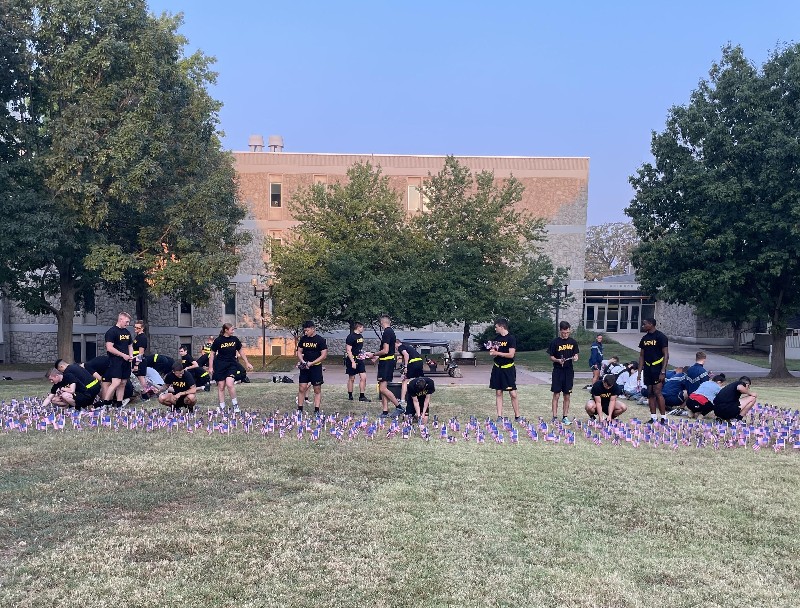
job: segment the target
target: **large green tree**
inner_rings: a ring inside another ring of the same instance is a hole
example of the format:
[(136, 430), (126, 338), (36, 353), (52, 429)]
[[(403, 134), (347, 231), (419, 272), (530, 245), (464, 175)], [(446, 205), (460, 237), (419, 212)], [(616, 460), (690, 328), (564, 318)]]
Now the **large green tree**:
[(399, 324), (418, 325), (429, 322), (428, 311), (412, 299), (424, 291), (412, 289), (421, 280), (416, 272), (419, 254), (397, 194), (379, 168), (367, 163), (358, 163), (349, 168), (345, 180), (325, 186), (317, 185), (301, 192), (290, 201), (290, 210), (298, 223), (292, 230), (287, 243), (272, 252), (271, 262), (276, 278), (274, 290), (274, 313), (278, 322), (290, 328), (296, 327), (303, 319), (313, 319), (324, 328), (360, 321), (368, 325), (384, 313), (390, 314)]
[[(485, 171), (474, 174), (451, 155), (440, 172), (430, 178), (423, 188), (427, 210), (413, 218), (413, 224), (421, 237), (426, 255), (426, 271), (431, 288), (431, 307), (435, 309), (437, 321), (463, 326), (462, 348), (467, 351), (471, 325), (489, 320), (504, 309), (512, 292), (523, 294), (544, 287), (546, 278), (552, 274), (552, 266), (542, 253), (541, 244), (546, 237), (544, 221), (518, 210), (517, 205), (522, 200), (523, 186), (516, 178), (497, 180), (492, 172)], [(538, 300), (531, 298), (531, 306)]]
[(702, 79), (687, 105), (670, 108), (665, 131), (653, 134), (651, 148), (654, 161), (643, 165), (631, 179), (636, 195), (625, 212), (632, 218), (641, 242), (632, 255), (643, 289), (670, 302), (688, 303), (736, 324), (755, 315), (770, 319), (773, 342), (770, 377), (788, 376), (785, 360), (786, 319), (800, 308), (800, 120), (800, 46), (794, 45), (775, 50), (760, 69), (747, 59), (739, 46), (724, 47), (721, 60), (713, 65), (707, 79)]
[(638, 243), (638, 238), (633, 224), (626, 222), (616, 222), (587, 227), (586, 240), (585, 269), (585, 279), (594, 280), (609, 276), (627, 273), (631, 260), (631, 252)]
[(32, 313), (52, 312), (58, 320), (58, 354), (70, 356), (73, 315), (82, 295), (98, 285), (137, 297), (137, 302), (146, 303), (148, 292), (203, 302), (215, 287), (223, 287), (239, 262), (236, 247), (246, 239), (236, 228), (245, 211), (237, 202), (232, 158), (221, 151), (217, 131), (219, 104), (209, 97), (205, 87), (215, 79), (208, 59), (200, 53), (183, 56), (184, 39), (177, 33), (180, 18), (149, 16), (144, 0), (6, 0), (19, 31), (25, 32), (23, 51), (10, 87), (11, 131), (20, 151), (6, 165), (7, 184), (0, 230), (20, 247), (3, 248), (0, 281), (5, 292)]

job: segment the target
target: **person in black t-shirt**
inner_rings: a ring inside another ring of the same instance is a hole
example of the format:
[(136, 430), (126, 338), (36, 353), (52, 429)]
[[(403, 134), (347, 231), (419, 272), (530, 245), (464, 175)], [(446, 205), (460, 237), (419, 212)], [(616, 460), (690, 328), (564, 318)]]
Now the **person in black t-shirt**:
[(160, 404), (168, 406), (174, 409), (186, 407), (189, 412), (193, 412), (197, 400), (196, 391), (196, 385), (193, 377), (190, 372), (185, 370), (180, 362), (174, 362), (172, 369), (164, 378), (167, 391), (160, 394), (158, 398)]
[(146, 325), (143, 320), (136, 320), (134, 324), (133, 353), (134, 358), (138, 363), (147, 354), (148, 344), (148, 338), (145, 333)]
[(380, 348), (378, 352), (374, 353), (373, 360), (377, 360), (378, 366), (377, 379), (378, 381), (380, 398), (382, 406), (382, 416), (389, 416), (388, 405), (391, 402), (395, 407), (395, 413), (400, 416), (405, 410), (400, 407), (398, 398), (388, 389), (388, 384), (393, 378), (393, 374), (396, 360), (395, 351), (396, 336), (391, 324), (391, 318), (387, 315), (380, 316), (380, 323), (382, 330)]
[(321, 404), (321, 386), (324, 382), (323, 377), (322, 362), (327, 356), (328, 350), (326, 340), (317, 334), (314, 322), (309, 320), (303, 323), (303, 336), (298, 343), (297, 354), (300, 369), (297, 402), (297, 410), (302, 412), (309, 386), (313, 386), (314, 398), (314, 412), (319, 413)]
[(514, 412), (515, 420), (519, 420), (520, 413), (516, 381), (515, 353), (517, 344), (515, 336), (510, 334), (508, 320), (504, 318), (498, 318), (495, 322), (496, 335), (488, 354), (495, 360), (491, 371), (489, 387), (495, 390), (496, 398), (496, 409), (498, 418), (502, 417), (504, 397), (505, 392), (509, 393), (512, 407)]
[(61, 373), (70, 380), (70, 384), (74, 384), (74, 407), (81, 408), (91, 406), (100, 393), (101, 385), (100, 381), (84, 368), (77, 364), (69, 364), (62, 359), (58, 359), (54, 366)]
[(104, 403), (107, 407), (112, 404), (121, 407), (124, 397), (125, 387), (131, 373), (131, 362), (133, 358), (132, 334), (127, 330), (131, 317), (127, 312), (120, 312), (115, 326), (109, 329), (105, 335), (105, 346), (110, 361), (106, 376), (110, 382), (109, 386), (104, 396)]
[(175, 362), (173, 358), (157, 353), (143, 355), (133, 370), (139, 380), (143, 392), (156, 393), (159, 387), (148, 378), (147, 371), (151, 368), (157, 372), (162, 378), (172, 371), (173, 366)]
[(601, 420), (611, 420), (619, 416), (627, 410), (627, 406), (617, 400), (617, 397), (622, 394), (622, 389), (616, 382), (616, 376), (612, 374), (606, 374), (602, 379), (593, 384), (591, 390), (591, 394), (592, 398), (588, 401), (585, 407), (587, 413), (594, 420), (596, 416)]
[(225, 402), (225, 393), (226, 387), (231, 399), (234, 414), (240, 411), (234, 380), (237, 367), (237, 358), (241, 358), (249, 370), (254, 369), (245, 354), (241, 352), (242, 345), (240, 340), (234, 335), (235, 327), (229, 323), (224, 323), (219, 335), (213, 342), (210, 347), (208, 370), (213, 379), (217, 384), (219, 403), (219, 410), (223, 411), (226, 407)]
[(179, 350), (180, 361), (184, 369), (190, 371), (195, 381), (197, 387), (201, 388), (206, 392), (210, 390), (211, 378), (209, 373), (206, 368), (208, 364), (208, 353), (204, 351), (198, 359), (194, 359), (186, 347), (180, 347)]
[(550, 344), (547, 351), (553, 364), (551, 388), (552, 395), (551, 406), (553, 421), (557, 420), (559, 396), (563, 393), (562, 423), (566, 425), (572, 424), (568, 416), (572, 391), (574, 383), (574, 372), (573, 363), (579, 360), (579, 347), (577, 341), (570, 337), (571, 327), (569, 323), (563, 320), (559, 324), (559, 337), (555, 338)]
[(407, 410), (406, 397), (408, 382), (411, 379), (417, 378), (424, 375), (424, 362), (422, 357), (418, 351), (411, 345), (403, 342), (400, 338), (396, 338), (396, 348), (397, 352), (402, 358), (402, 365), (401, 380), (402, 382), (399, 406)]
[(53, 368), (47, 372), (46, 376), (52, 385), (50, 392), (42, 403), (42, 407), (46, 407), (52, 404), (59, 407), (75, 407), (76, 378), (70, 376), (66, 376), (56, 368)]
[(364, 341), (363, 334), (364, 324), (355, 321), (353, 330), (346, 339), (345, 344), (346, 350), (344, 358), (344, 364), (347, 377), (347, 383), (348, 399), (353, 401), (353, 393), (355, 381), (355, 376), (359, 377), (360, 402), (370, 402), (371, 400), (365, 396), (367, 378), (365, 367), (365, 361), (358, 357), (369, 355), (369, 353), (362, 354)]
[(642, 329), (645, 333), (642, 337), (639, 344), (640, 349), (638, 379), (644, 379), (644, 384), (648, 389), (648, 403), (651, 415), (651, 423), (657, 420), (656, 411), (660, 412), (662, 425), (667, 423), (666, 412), (666, 406), (662, 391), (669, 360), (668, 339), (666, 335), (656, 329), (656, 320), (652, 318), (647, 318), (642, 320)]
[(419, 376), (409, 381), (407, 394), (409, 402), (405, 413), (409, 415), (414, 415), (420, 424), (425, 424), (430, 413), (430, 397), (435, 391), (435, 385), (432, 378)]
[(713, 400), (713, 409), (716, 417), (725, 420), (740, 420), (749, 413), (756, 402), (757, 394), (750, 390), (751, 381), (749, 377), (741, 376), (738, 381), (730, 383), (722, 388)]

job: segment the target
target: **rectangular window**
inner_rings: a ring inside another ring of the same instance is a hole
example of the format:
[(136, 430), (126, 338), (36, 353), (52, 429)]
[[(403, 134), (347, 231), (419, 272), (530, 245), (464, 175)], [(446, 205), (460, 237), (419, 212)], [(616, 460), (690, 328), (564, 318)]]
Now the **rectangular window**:
[(415, 212), (420, 210), (421, 206), (421, 196), (420, 187), (422, 183), (421, 178), (415, 177), (408, 177), (407, 196), (407, 210), (410, 212)]
[(270, 206), (278, 208), (282, 206), (282, 183), (270, 183)]
[(224, 315), (236, 315), (236, 294), (234, 290), (225, 294), (224, 303)]
[(314, 175), (313, 176), (313, 183), (316, 185), (327, 185), (327, 175), (320, 174), (316, 174)]
[(192, 340), (190, 336), (182, 336), (178, 338), (179, 342), (179, 347), (185, 348), (189, 354), (192, 354)]
[(282, 346), (280, 345), (272, 345), (271, 348), (271, 352), (272, 356), (278, 356), (282, 355)]
[(178, 324), (179, 327), (192, 327), (192, 307), (191, 303), (185, 300), (181, 300), (179, 305)]

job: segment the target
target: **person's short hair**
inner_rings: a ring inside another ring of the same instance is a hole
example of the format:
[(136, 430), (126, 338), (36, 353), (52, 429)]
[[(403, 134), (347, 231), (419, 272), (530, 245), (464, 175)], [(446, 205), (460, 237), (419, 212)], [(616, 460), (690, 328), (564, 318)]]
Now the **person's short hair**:
[(118, 314), (118, 318), (123, 316), (127, 318), (129, 322), (132, 318), (132, 316), (128, 313), (125, 311), (120, 311)]
[(703, 360), (707, 358), (707, 356), (705, 352), (703, 351), (698, 351), (696, 354), (696, 361)]
[(637, 361), (631, 361), (630, 364), (631, 368), (634, 369), (638, 370), (639, 366)]
[(712, 381), (717, 382), (723, 382), (727, 379), (724, 373), (721, 373), (714, 376), (713, 375)]
[(494, 324), (505, 329), (509, 329), (509, 320), (503, 317), (500, 317), (496, 319)]
[(656, 319), (651, 317), (649, 317), (643, 319), (643, 322), (646, 322), (655, 327), (657, 324)]
[(603, 334), (598, 334), (595, 336), (595, 340), (603, 338)]
[(749, 385), (752, 383), (750, 378), (746, 376), (741, 376), (738, 382), (741, 383), (745, 383)]
[(384, 313), (383, 315), (382, 313), (379, 319), (381, 321), (385, 320), (389, 322), (391, 322), (391, 317), (387, 314)]
[(363, 328), (364, 326), (364, 324), (358, 321), (356, 321), (353, 326), (354, 328), (355, 329), (360, 327)]
[(52, 368), (47, 372), (46, 377), (49, 378), (54, 378), (57, 376), (63, 376), (62, 372), (56, 368)]
[(396, 336), (395, 339), (395, 343), (402, 343), (402, 339), (398, 336)]
[(182, 350), (188, 353), (189, 351), (189, 350), (186, 346), (182, 345), (180, 346), (179, 347), (179, 353)]
[(606, 386), (611, 387), (616, 383), (617, 376), (614, 374), (607, 374), (603, 376), (602, 381)]
[(59, 369), (59, 366), (63, 363), (66, 367), (67, 363), (67, 362), (60, 358), (56, 360), (52, 368)]
[(426, 379), (423, 377), (419, 377), (415, 379), (414, 384), (414, 390), (419, 391), (424, 389), (427, 383)]
[(315, 327), (314, 321), (310, 320), (306, 320), (302, 325), (302, 329), (313, 328)]
[(182, 371), (183, 369), (183, 365), (178, 361), (173, 362), (172, 371)]
[(619, 362), (619, 356), (615, 355), (612, 355), (610, 358), (610, 360)]
[(566, 330), (571, 328), (571, 326), (569, 322), (565, 321), (561, 321), (559, 324), (559, 329), (562, 330)]
[(146, 322), (144, 320), (138, 319), (134, 322), (134, 325), (141, 325), (143, 330), (146, 330), (147, 328)]

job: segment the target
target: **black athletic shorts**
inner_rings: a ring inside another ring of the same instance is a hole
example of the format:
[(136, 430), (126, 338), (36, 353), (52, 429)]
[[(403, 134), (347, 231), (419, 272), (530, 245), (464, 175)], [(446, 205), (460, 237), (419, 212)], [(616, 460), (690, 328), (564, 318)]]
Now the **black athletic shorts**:
[[(406, 407), (406, 415), (416, 415), (415, 409), (413, 403), (416, 399), (419, 403), (420, 412), (422, 412), (426, 395), (423, 395), (418, 397), (413, 397), (409, 396), (407, 400)], [(427, 415), (431, 415), (430, 404), (429, 405)]]
[(738, 399), (736, 402), (732, 402), (719, 404), (715, 404), (713, 408), (716, 417), (724, 420), (741, 419)]
[(187, 408), (189, 412), (194, 412), (194, 404), (188, 404), (186, 401), (186, 396), (183, 396), (177, 399), (173, 407), (176, 409), (181, 408)]
[(299, 378), (299, 383), (304, 384), (310, 384), (313, 386), (318, 386), (323, 384), (324, 382), (323, 378), (322, 365), (318, 364), (305, 369), (300, 369)]
[(131, 363), (117, 356), (111, 355), (109, 358), (109, 366), (104, 377), (104, 379), (108, 378), (109, 380), (114, 379), (128, 379), (131, 374)]
[(236, 361), (214, 360), (214, 369), (213, 380), (217, 382), (225, 381), (227, 377), (235, 378), (237, 372), (239, 367)]
[(652, 386), (658, 384), (662, 368), (662, 364), (661, 363), (651, 366), (645, 363), (644, 368), (642, 371), (642, 377), (643, 385), (648, 386)]
[(517, 389), (516, 384), (516, 368), (513, 364), (509, 367), (501, 367), (494, 363), (491, 372), (489, 387), (495, 390), (508, 391), (512, 391)]
[(704, 403), (702, 403), (690, 397), (686, 402), (686, 407), (691, 411), (695, 413), (699, 413), (705, 416), (713, 410), (714, 406), (713, 402), (709, 400)]
[(385, 360), (379, 360), (378, 363), (377, 379), (379, 383), (384, 381), (389, 382), (393, 379), (394, 375), (393, 374), (395, 366), (395, 358)]
[(89, 407), (94, 403), (97, 393), (92, 394), (88, 392), (76, 392), (74, 395), (76, 409), (80, 409), (84, 408)]
[(211, 378), (209, 372), (200, 368), (194, 368), (190, 369), (186, 368), (192, 375), (195, 380), (196, 386), (200, 387), (204, 386), (210, 382)]
[(424, 375), (424, 367), (422, 361), (407, 364), (406, 374), (406, 378), (409, 379), (421, 377)]
[(574, 368), (570, 366), (566, 367), (559, 366), (552, 369), (551, 393), (562, 393), (569, 394), (572, 392), (574, 383)]
[(351, 364), (349, 358), (345, 357), (344, 362), (345, 369), (348, 376), (353, 376), (357, 375), (361, 373), (365, 373), (365, 361), (357, 359), (355, 361), (355, 368)]

